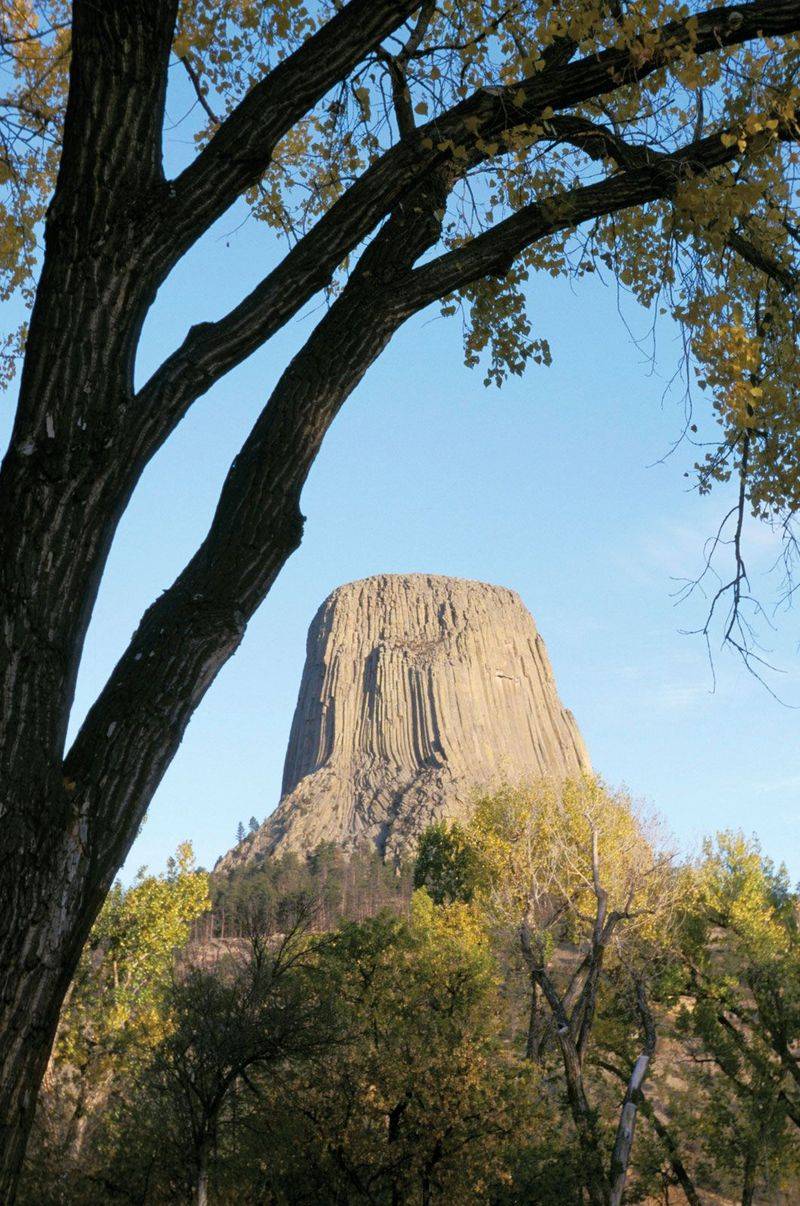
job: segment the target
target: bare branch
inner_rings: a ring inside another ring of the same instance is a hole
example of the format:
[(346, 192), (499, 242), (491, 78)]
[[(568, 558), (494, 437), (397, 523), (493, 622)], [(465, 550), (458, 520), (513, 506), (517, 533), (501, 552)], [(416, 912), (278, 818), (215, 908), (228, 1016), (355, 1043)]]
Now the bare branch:
[(611, 1162), (610, 1181), (611, 1185), (610, 1206), (620, 1206), (624, 1191), (635, 1131), (636, 1120), (641, 1097), (641, 1087), (647, 1075), (652, 1057), (656, 1048), (656, 1031), (643, 983), (638, 978), (635, 984), (636, 1002), (644, 1033), (644, 1044), (631, 1072), (621, 1111)]
[(188, 55), (180, 56), (180, 61), (186, 72), (195, 92), (197, 99), (209, 118), (215, 125), (219, 125), (221, 120), (211, 107), (204, 91), (199, 77)]

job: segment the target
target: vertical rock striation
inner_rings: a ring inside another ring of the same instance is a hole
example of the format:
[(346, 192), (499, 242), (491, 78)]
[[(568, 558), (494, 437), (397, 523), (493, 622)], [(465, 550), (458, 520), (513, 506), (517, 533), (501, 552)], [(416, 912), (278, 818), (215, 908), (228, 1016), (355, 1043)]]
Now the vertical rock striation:
[(350, 850), (371, 844), (391, 859), (402, 857), (431, 820), (466, 816), (475, 793), (501, 781), (519, 781), (544, 776), (563, 778), (589, 769), (589, 760), (572, 714), (560, 704), (543, 640), (518, 594), (504, 588), (439, 575), (379, 575), (340, 587), (322, 604), (309, 630), (306, 661), (287, 752), (280, 804), (249, 843), (231, 852), (223, 862), (229, 866), (260, 853), (307, 852), (326, 840)]

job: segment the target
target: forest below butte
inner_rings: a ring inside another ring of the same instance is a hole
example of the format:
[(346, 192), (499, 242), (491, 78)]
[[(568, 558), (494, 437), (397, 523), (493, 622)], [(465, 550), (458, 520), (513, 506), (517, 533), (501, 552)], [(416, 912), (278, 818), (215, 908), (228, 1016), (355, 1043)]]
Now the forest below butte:
[(751, 841), (732, 833), (718, 835), (695, 861), (678, 860), (657, 823), (626, 796), (589, 779), (503, 790), (478, 801), (471, 822), (441, 822), (424, 832), (416, 859), (397, 871), (374, 853), (348, 855), (330, 845), (302, 857), (264, 858), (214, 876), (196, 871), (187, 845), (165, 872), (112, 892), (83, 956), (45, 1083), (21, 1189), (24, 1203), (164, 1202), (393, 1203), (685, 1203), (695, 1206), (792, 1203), (798, 1191), (800, 1107), (797, 1103), (800, 958), (797, 892)]

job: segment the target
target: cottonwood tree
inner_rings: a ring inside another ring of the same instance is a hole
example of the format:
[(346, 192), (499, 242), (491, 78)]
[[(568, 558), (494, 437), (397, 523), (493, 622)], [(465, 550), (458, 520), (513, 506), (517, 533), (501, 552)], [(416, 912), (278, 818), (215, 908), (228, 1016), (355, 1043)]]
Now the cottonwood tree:
[(86, 1196), (104, 1155), (103, 1131), (113, 1127), (112, 1119), (170, 1031), (169, 1006), (176, 952), (188, 942), (192, 924), (210, 905), (207, 874), (195, 870), (191, 845), (183, 842), (168, 863), (166, 875), (151, 875), (144, 868), (129, 889), (115, 883), (90, 934), (64, 1005), (35, 1125), (35, 1156), (28, 1164), (24, 1200), (49, 1201), (57, 1185), (67, 1182), (76, 1197)]
[(408, 918), (382, 916), (342, 926), (330, 939), (315, 970), (322, 995), (332, 1001), (340, 1038), (311, 1063), (296, 1062), (271, 1087), (273, 1106), (253, 1135), (264, 1167), (263, 1181), (254, 1195), (258, 1200), (424, 1203), (481, 1200), (490, 1197), (489, 1186), (502, 1183), (521, 1132), (535, 1131), (544, 1119), (536, 1068), (522, 1070), (505, 1058), (501, 1031), (502, 1003), (488, 939), (477, 915), (462, 903), (435, 905), (425, 891), (414, 894)]
[(800, 1059), (797, 1052), (800, 1035), (800, 938), (797, 891), (792, 890), (785, 866), (775, 867), (762, 853), (757, 843), (736, 833), (723, 833), (705, 844), (704, 856), (696, 870), (696, 895), (691, 902), (684, 946), (689, 990), (696, 1006), (685, 1020), (706, 1047), (716, 1053), (721, 1067), (744, 1093), (750, 1084), (769, 1083), (795, 1127), (800, 1131)]
[[(557, 785), (546, 781), (526, 789), (505, 789), (479, 801), (465, 834), (483, 868), (474, 897), (492, 925), (509, 932), (518, 945), (530, 977), (531, 995), (526, 1057), (541, 1062), (548, 1047), (557, 1049), (569, 1107), (581, 1154), (587, 1199), (595, 1206), (620, 1206), (628, 1174), (642, 1090), (656, 1047), (656, 1025), (647, 987), (654, 967), (653, 950), (664, 945), (676, 887), (668, 854), (650, 836), (624, 793), (608, 793), (597, 780), (588, 779)], [(630, 1014), (634, 1023), (625, 1027), (634, 1054), (624, 1074), (624, 1100), (609, 1111), (613, 1139), (607, 1152), (597, 1100), (593, 1102), (588, 1070), (597, 1042), (599, 1004), (612, 971), (624, 984), (630, 1008), (615, 1011), (618, 1017)]]
[(773, 1186), (800, 1157), (800, 1059), (797, 1052), (800, 1033), (800, 934), (798, 930), (798, 895), (790, 883), (785, 867), (775, 867), (762, 853), (756, 841), (728, 831), (705, 843), (703, 856), (694, 869), (694, 890), (687, 895), (682, 951), (687, 1006), (678, 1014), (678, 1028), (695, 1063), (692, 1080), (696, 1099), (706, 1099), (699, 1116), (716, 1119), (714, 1130), (703, 1121), (698, 1130), (704, 1136), (710, 1160), (723, 1181), (740, 1189), (742, 1202), (752, 1202), (761, 1181)]
[[(402, 323), (432, 303), (464, 315), (467, 361), (484, 360), (493, 381), (550, 352), (525, 315), (522, 287), (531, 273), (609, 271), (643, 301), (669, 310), (681, 322), (721, 421), (718, 447), (700, 469), (701, 484), (738, 474), (743, 498), (759, 513), (789, 518), (798, 501), (794, 285), (799, 224), (793, 213), (800, 2), (772, 0), (710, 8), (661, 0), (539, 3), (517, 0), (360, 0), (321, 3), (187, 0), (20, 0), (0, 11), (0, 48), (6, 67), (0, 117), (2, 291), (31, 301), (30, 323), (7, 334), (6, 368), (22, 350), (18, 405), (0, 479), (0, 916), (0, 1198), (10, 1199), (61, 1003), (87, 934), (189, 720), (303, 533), (299, 494), (337, 410)], [(145, 467), (198, 398), (326, 290), (329, 306), (282, 375), (228, 473), (208, 535), (176, 580), (149, 608), (69, 749), (65, 737), (86, 630), (117, 524)], [(225, 317), (196, 325), (142, 386), (134, 388), (133, 368), (143, 321), (172, 268), (240, 197), (288, 243), (285, 256)], [(196, 91), (204, 123), (194, 159), (170, 180), (162, 164), (165, 93), (171, 64)], [(742, 594), (738, 559), (733, 601)]]

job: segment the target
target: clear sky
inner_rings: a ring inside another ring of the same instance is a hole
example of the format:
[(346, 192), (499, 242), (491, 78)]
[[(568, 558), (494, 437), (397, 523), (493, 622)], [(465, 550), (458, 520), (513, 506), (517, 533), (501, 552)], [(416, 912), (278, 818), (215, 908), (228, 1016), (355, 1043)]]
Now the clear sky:
[[(545, 637), (562, 700), (575, 714), (598, 772), (653, 803), (687, 851), (706, 833), (727, 825), (759, 833), (766, 851), (800, 877), (800, 712), (776, 702), (728, 653), (717, 654), (715, 693), (703, 642), (680, 632), (703, 622), (706, 605), (700, 597), (675, 607), (676, 577), (694, 575), (702, 562), (702, 546), (727, 505), (725, 495), (699, 500), (682, 475), (695, 459), (686, 445), (659, 464), (683, 427), (683, 404), (663, 391), (679, 355), (674, 331), (662, 329), (656, 371), (630, 334), (645, 335), (650, 320), (629, 301), (619, 311), (616, 291), (591, 278), (575, 286), (542, 278), (530, 283), (530, 311), (537, 331), (551, 343), (554, 361), (497, 390), (483, 388), (481, 372), (463, 368), (459, 324), (429, 311), (407, 325), (354, 393), (328, 435), (303, 495), (306, 535), (248, 630), (244, 644), (206, 696), (160, 789), (126, 868), (126, 878), (142, 863), (160, 869), (179, 841), (189, 838), (206, 867), (233, 843), (238, 820), (263, 819), (278, 802), (283, 759), (303, 663), (306, 628), (323, 598), (342, 582), (376, 573), (425, 571), (479, 579), (517, 589)], [(289, 356), (311, 328), (315, 307), (197, 403), (177, 433), (150, 465), (118, 532), (90, 631), (76, 699), (75, 725), (108, 675), (150, 600), (169, 585), (205, 532), (226, 470)], [(180, 265), (147, 321), (139, 367), (141, 380), (179, 342), (190, 323), (220, 315), (263, 275), (277, 253), (269, 232), (234, 212)], [(787, 613), (769, 643), (785, 672), (775, 682), (786, 701), (800, 705), (797, 614)], [(751, 565), (760, 573), (775, 559), (771, 536), (758, 530), (751, 537)], [(11, 398), (0, 411), (2, 447), (10, 427)], [(188, 134), (171, 142), (174, 161), (185, 151)]]

